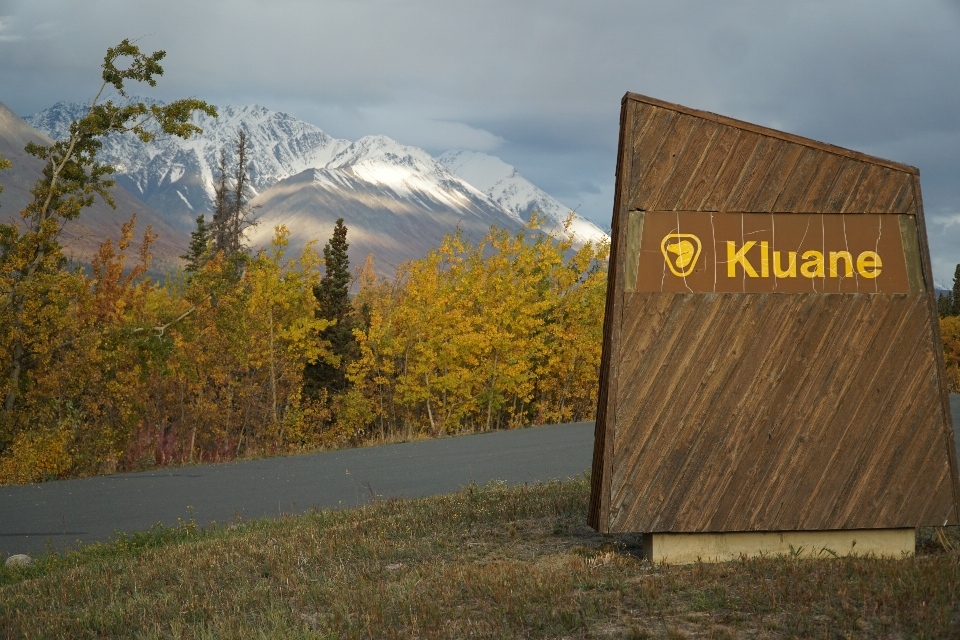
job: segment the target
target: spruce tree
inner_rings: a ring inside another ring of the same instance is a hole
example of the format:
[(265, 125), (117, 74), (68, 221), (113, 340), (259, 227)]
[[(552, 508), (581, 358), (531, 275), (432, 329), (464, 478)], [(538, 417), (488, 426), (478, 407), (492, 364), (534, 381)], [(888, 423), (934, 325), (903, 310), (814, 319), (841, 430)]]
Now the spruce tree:
[(350, 282), (348, 250), (349, 245), (346, 239), (347, 231), (343, 218), (339, 218), (336, 222), (332, 237), (325, 245), (323, 251), (325, 267), (325, 275), (314, 289), (314, 293), (324, 318), (339, 321), (345, 317), (350, 309), (349, 286)]
[(960, 263), (955, 267), (955, 272), (952, 291), (952, 312), (948, 315), (956, 316), (960, 316)]
[(226, 155), (226, 150), (222, 147), (219, 154), (218, 163), (219, 180), (214, 185), (214, 196), (211, 202), (213, 212), (211, 225), (208, 232), (212, 240), (214, 254), (223, 249), (228, 243), (226, 236), (229, 204), (228, 204), (230, 188), (228, 181), (229, 170)]
[(940, 318), (948, 317), (953, 315), (953, 300), (950, 292), (940, 293), (937, 299), (937, 304), (938, 314)]
[(347, 385), (345, 374), (347, 365), (359, 355), (353, 331), (357, 324), (352, 308), (349, 292), (350, 280), (347, 233), (343, 218), (338, 218), (333, 234), (324, 247), (325, 274), (313, 291), (318, 304), (317, 317), (336, 322), (322, 333), (321, 338), (330, 342), (332, 354), (340, 358), (339, 366), (335, 366), (323, 361), (307, 366), (305, 373), (305, 387), (308, 393), (315, 396), (320, 390), (326, 388), (333, 394), (345, 390)]
[(206, 260), (208, 247), (208, 243), (210, 236), (210, 229), (206, 224), (204, 215), (201, 213), (196, 219), (197, 227), (195, 231), (191, 232), (191, 239), (187, 253), (180, 256), (182, 259), (187, 260), (186, 271), (190, 273), (196, 272), (202, 267)]

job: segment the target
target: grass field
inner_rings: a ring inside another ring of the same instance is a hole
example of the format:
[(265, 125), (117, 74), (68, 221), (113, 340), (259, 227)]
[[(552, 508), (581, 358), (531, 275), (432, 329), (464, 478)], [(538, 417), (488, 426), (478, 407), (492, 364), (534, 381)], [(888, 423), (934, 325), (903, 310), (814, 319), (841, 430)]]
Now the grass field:
[(921, 530), (917, 557), (893, 560), (854, 558), (814, 560), (763, 558), (716, 565), (656, 566), (639, 560), (639, 538), (598, 535), (584, 524), (589, 484), (582, 479), (525, 487), (468, 487), (453, 495), (415, 500), (385, 500), (357, 509), (315, 512), (282, 518), (200, 527), (188, 522), (68, 553), (40, 556), (31, 567), (0, 568), (0, 633), (3, 637), (280, 638), (849, 638), (960, 638), (960, 537), (956, 530)]

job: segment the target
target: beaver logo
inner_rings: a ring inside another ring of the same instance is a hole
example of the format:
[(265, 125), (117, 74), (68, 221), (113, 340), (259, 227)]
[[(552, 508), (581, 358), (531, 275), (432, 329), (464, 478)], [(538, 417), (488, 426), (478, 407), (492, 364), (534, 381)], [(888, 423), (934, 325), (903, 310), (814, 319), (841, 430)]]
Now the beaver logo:
[(673, 274), (679, 277), (687, 277), (692, 273), (701, 252), (702, 245), (698, 237), (692, 234), (672, 233), (665, 236), (661, 242), (661, 250), (667, 265)]

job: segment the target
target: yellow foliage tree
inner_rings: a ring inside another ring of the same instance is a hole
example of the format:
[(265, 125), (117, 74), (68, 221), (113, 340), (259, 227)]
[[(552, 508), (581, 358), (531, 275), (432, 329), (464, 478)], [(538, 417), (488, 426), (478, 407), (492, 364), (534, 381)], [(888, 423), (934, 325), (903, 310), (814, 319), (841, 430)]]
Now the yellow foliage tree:
[(145, 458), (145, 464), (178, 461), (231, 459), (242, 451), (267, 452), (316, 446), (322, 436), (306, 417), (301, 400), (303, 368), (308, 361), (329, 357), (328, 347), (318, 335), (330, 323), (316, 317), (316, 303), (311, 290), (320, 277), (320, 260), (310, 243), (296, 260), (285, 259), (288, 230), (278, 227), (270, 249), (250, 258), (238, 279), (234, 263), (219, 253), (188, 278), (183, 272), (169, 278), (165, 287), (155, 291), (150, 307), (156, 310), (151, 321), (161, 360), (150, 367), (147, 392), (150, 399), (137, 437), (128, 456), (132, 462)]
[(403, 264), (394, 283), (364, 281), (357, 302), (370, 308), (370, 328), (356, 333), (362, 356), (347, 371), (353, 387), (353, 407), (363, 406), (357, 418), (368, 417), (366, 424), (354, 423), (346, 438), (370, 426), (385, 434), (392, 431), (438, 434), (469, 430), (484, 430), (589, 417), (595, 407), (608, 247), (589, 244), (574, 252), (570, 239), (559, 240), (538, 232), (536, 219), (529, 228), (515, 234), (494, 228), (476, 246), (466, 242), (460, 234), (449, 235), (440, 247), (421, 260)]
[(943, 348), (948, 388), (950, 393), (960, 393), (960, 316), (948, 316), (939, 319)]

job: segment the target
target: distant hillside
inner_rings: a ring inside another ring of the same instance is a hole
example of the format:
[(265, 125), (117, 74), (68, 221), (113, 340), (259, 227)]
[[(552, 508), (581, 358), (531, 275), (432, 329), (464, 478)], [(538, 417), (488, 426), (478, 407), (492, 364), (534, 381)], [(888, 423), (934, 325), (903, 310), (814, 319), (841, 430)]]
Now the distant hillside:
[(309, 169), (279, 182), (250, 203), (261, 206), (261, 223), (250, 237), (254, 246), (268, 243), (275, 225), (284, 224), (291, 232), (291, 246), (297, 249), (310, 240), (328, 238), (338, 217), (343, 217), (348, 224), (351, 264), (359, 264), (371, 252), (381, 275), (392, 275), (397, 265), (406, 260), (421, 257), (440, 243), (444, 235), (458, 228), (476, 241), (494, 225), (509, 229), (519, 229), (524, 223), (520, 217), (503, 209), (483, 193), (451, 173), (421, 149), (404, 146), (385, 136), (364, 137), (343, 149), (322, 169)]
[[(78, 261), (88, 263), (106, 237), (118, 238), (121, 226), (135, 211), (138, 215), (137, 238), (141, 237), (147, 225), (152, 225), (155, 232), (160, 234), (152, 249), (155, 269), (180, 264), (179, 256), (184, 252), (189, 240), (188, 234), (172, 225), (167, 220), (119, 185), (113, 193), (117, 208), (113, 209), (98, 197), (92, 207), (84, 209), (79, 220), (67, 222), (61, 240), (65, 254)], [(43, 162), (22, 150), (30, 140), (42, 144), (51, 144), (52, 140), (20, 118), (0, 102), (0, 153), (13, 162), (13, 168), (0, 172), (0, 183), (4, 188), (0, 198), (0, 216), (4, 221), (19, 220), (19, 211), (33, 199), (29, 191), (42, 174)]]
[[(275, 224), (287, 224), (294, 251), (309, 240), (327, 241), (337, 217), (344, 217), (350, 230), (351, 260), (355, 265), (373, 252), (379, 270), (386, 275), (401, 261), (419, 258), (456, 227), (478, 237), (493, 224), (510, 229), (520, 228), (535, 208), (547, 216), (546, 230), (559, 233), (569, 210), (521, 176), (517, 170), (491, 155), (455, 151), (436, 160), (421, 149), (406, 146), (384, 136), (370, 136), (354, 142), (336, 139), (314, 126), (286, 114), (255, 105), (220, 107), (218, 120), (201, 114), (194, 119), (204, 132), (188, 140), (163, 136), (148, 145), (129, 134), (107, 139), (99, 157), (117, 167), (116, 180), (185, 233), (193, 229), (198, 212), (208, 213), (219, 150), (226, 147), (229, 162), (233, 157), (232, 142), (239, 126), (246, 130), (250, 146), (250, 178), (262, 222), (249, 236), (254, 249), (269, 243)], [(70, 121), (85, 112), (83, 104), (62, 102), (27, 119), (33, 126), (54, 137), (65, 135)], [(607, 237), (605, 233), (579, 216), (571, 228), (578, 244)]]

